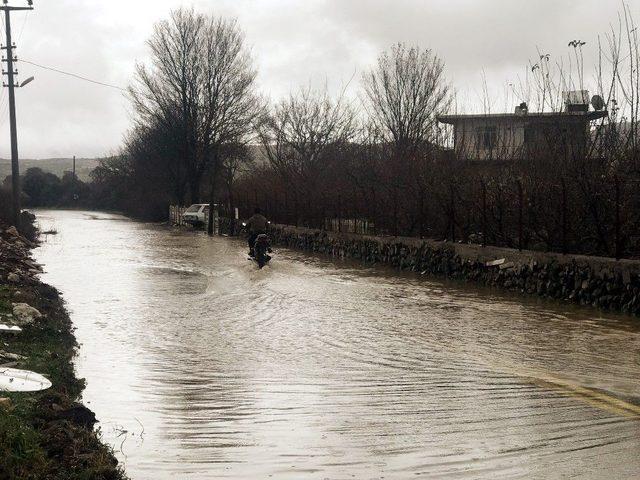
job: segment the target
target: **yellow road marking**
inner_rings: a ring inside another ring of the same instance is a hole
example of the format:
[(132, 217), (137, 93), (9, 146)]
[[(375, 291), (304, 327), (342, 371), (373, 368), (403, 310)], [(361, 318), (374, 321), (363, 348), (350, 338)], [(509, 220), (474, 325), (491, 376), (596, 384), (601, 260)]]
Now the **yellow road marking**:
[(631, 418), (640, 418), (640, 406), (631, 403), (605, 393), (586, 388), (569, 380), (557, 377), (546, 372), (529, 368), (510, 367), (505, 365), (497, 365), (491, 361), (491, 365), (497, 369), (514, 376), (530, 379), (534, 383), (559, 390), (564, 393), (572, 397), (580, 400), (596, 408), (607, 411), (616, 415)]
[(640, 418), (640, 407), (615, 397), (583, 387), (566, 380), (546, 375), (543, 379), (541, 375), (529, 376), (533, 382), (542, 385), (557, 389), (563, 393), (589, 404), (594, 407), (601, 409), (620, 416), (636, 418)]

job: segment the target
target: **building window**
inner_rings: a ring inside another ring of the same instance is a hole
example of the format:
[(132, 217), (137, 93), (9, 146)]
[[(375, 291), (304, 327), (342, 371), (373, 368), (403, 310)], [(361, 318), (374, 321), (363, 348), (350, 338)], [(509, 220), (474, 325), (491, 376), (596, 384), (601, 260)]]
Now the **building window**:
[(494, 126), (490, 126), (488, 127), (481, 127), (477, 129), (477, 145), (479, 149), (483, 149), (490, 150), (496, 148), (497, 138), (497, 128)]

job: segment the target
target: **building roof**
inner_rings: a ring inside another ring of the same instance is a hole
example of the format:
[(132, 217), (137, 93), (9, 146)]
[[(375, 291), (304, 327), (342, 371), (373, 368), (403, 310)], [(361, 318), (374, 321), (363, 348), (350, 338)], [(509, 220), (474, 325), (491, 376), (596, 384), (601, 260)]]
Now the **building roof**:
[(609, 113), (605, 110), (601, 111), (573, 112), (540, 112), (518, 113), (479, 114), (438, 115), (437, 120), (442, 123), (450, 124), (454, 124), (462, 120), (475, 119), (500, 120), (521, 120), (530, 119), (575, 118), (583, 118), (587, 120), (594, 120), (606, 117)]

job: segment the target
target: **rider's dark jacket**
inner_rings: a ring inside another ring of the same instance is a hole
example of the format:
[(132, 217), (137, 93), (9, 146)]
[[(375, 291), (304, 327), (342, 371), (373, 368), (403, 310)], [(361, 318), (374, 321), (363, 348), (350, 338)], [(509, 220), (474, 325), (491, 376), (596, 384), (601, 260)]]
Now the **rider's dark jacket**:
[(246, 223), (248, 231), (253, 234), (265, 233), (267, 229), (267, 225), (268, 221), (263, 215), (259, 214), (255, 214), (247, 220)]

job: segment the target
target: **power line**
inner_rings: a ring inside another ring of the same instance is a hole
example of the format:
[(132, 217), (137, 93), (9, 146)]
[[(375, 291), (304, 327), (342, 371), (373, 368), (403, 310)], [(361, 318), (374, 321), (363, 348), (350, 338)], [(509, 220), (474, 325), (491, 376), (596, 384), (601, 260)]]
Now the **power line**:
[(111, 84), (101, 82), (76, 74), (40, 64), (26, 60), (21, 58), (19, 61), (25, 63), (44, 69), (52, 71), (79, 79), (85, 81), (103, 86), (116, 89), (122, 91), (127, 91), (127, 89)]
[(22, 36), (24, 32), (28, 17), (29, 17), (30, 10), (27, 10), (24, 16), (23, 24), (18, 37), (18, 44), (22, 38)]

